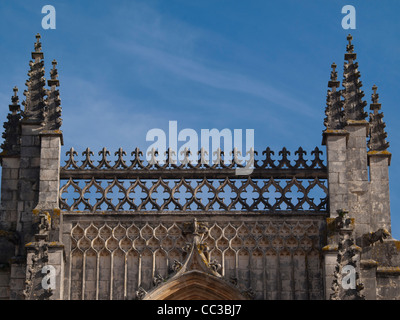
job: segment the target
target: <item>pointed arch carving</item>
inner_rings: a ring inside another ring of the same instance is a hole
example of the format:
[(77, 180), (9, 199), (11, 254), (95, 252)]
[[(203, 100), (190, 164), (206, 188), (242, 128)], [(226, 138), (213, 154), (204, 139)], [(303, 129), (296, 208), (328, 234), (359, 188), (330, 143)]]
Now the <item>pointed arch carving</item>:
[(179, 277), (172, 279), (154, 290), (153, 292), (149, 292), (143, 300), (244, 300), (246, 299), (239, 291), (236, 287), (221, 279), (210, 274), (196, 270), (192, 270), (183, 274)]

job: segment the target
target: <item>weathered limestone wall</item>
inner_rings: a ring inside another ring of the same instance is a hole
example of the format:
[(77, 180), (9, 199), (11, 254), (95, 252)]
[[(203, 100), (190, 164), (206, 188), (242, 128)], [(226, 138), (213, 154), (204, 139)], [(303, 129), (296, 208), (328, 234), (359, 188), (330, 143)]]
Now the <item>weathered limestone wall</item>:
[(38, 210), (58, 208), (59, 190), (60, 161), (61, 143), (59, 136), (45, 135), (41, 135), (40, 172), (39, 198), (39, 202), (36, 208)]
[(17, 224), (17, 229), (21, 234), (21, 242), (26, 243), (32, 240), (34, 232), (32, 227), (33, 223), (33, 218), (32, 211), (36, 206), (38, 202), (40, 174), (40, 138), (38, 135), (40, 128), (38, 125), (22, 124), (21, 149), (20, 174), (19, 177), (19, 195), (18, 204), (19, 218)]
[(10, 268), (8, 267), (3, 266), (0, 271), (0, 300), (8, 300), (10, 297), (10, 291), (9, 287), (10, 279)]
[(34, 214), (43, 211), (47, 211), (51, 217), (50, 241), (59, 241), (60, 237), (60, 230), (59, 226), (60, 220), (59, 199), (60, 179), (60, 167), (61, 145), (61, 135), (56, 133), (41, 133), (40, 137), (41, 139), (40, 164), (40, 181), (39, 188), (38, 203), (34, 210)]
[(344, 205), (348, 202), (347, 170), (347, 145), (348, 133), (343, 130), (336, 130), (332, 132), (325, 132), (324, 137), (324, 142), (327, 147), (327, 164), (329, 188), (328, 187), (329, 203), (329, 209), (330, 217), (335, 218), (337, 215), (337, 210), (343, 209)]
[(1, 209), (2, 213), (0, 216), (0, 229), (7, 230), (15, 230), (18, 216), (18, 185), (19, 171), (20, 161), (19, 157), (15, 157), (9, 158), (4, 157), (2, 160), (2, 166), (1, 189)]
[[(400, 263), (399, 254), (400, 245), (397, 240), (390, 238), (390, 204), (388, 167), (390, 163), (390, 153), (386, 151), (378, 152), (371, 151), (367, 153), (367, 122), (361, 121), (350, 121), (344, 130), (325, 130), (324, 135), (324, 143), (327, 147), (328, 184), (330, 216), (327, 220), (327, 245), (323, 248), (325, 284), (325, 298), (329, 299), (332, 292), (332, 283), (339, 253), (338, 242), (338, 234), (331, 230), (337, 215), (337, 210), (343, 209), (349, 211), (349, 215), (353, 220), (356, 243), (360, 250), (359, 271), (364, 288), (362, 292), (366, 299), (372, 300), (379, 299), (400, 299), (400, 284), (398, 275)], [(386, 230), (387, 233), (378, 230)]]
[(355, 219), (355, 236), (357, 244), (360, 245), (360, 237), (364, 234), (370, 232), (370, 213), (369, 190), (369, 185), (367, 159), (367, 146), (366, 142), (368, 123), (365, 121), (359, 121), (348, 124), (345, 129), (349, 132), (349, 136), (347, 144), (347, 160), (346, 164), (347, 170), (348, 198), (347, 210), (349, 211), (350, 216)]
[[(39, 182), (40, 158), (40, 141), (38, 133), (40, 127), (36, 124), (31, 124), (23, 123), (21, 126), (21, 150), (19, 162), (15, 160), (12, 166), (12, 171), (10, 170), (6, 177), (16, 177), (18, 170), (18, 181), (14, 190), (14, 198), (17, 193), (17, 199), (12, 203), (8, 202), (10, 206), (17, 208), (17, 214), (14, 210), (6, 211), (10, 213), (4, 215), (8, 221), (9, 226), (16, 229), (17, 237), (14, 242), (14, 255), (9, 258), (10, 268), (11, 266), (9, 287), (11, 299), (23, 299), (22, 292), (25, 286), (26, 272), (26, 261), (24, 244), (31, 241), (34, 232), (33, 227), (33, 219), (32, 210), (36, 205), (38, 200)], [(11, 182), (11, 187), (15, 187), (15, 181), (7, 181), (4, 187), (7, 188), (7, 184)], [(7, 172), (7, 168), (3, 167), (3, 173)]]
[(378, 300), (399, 300), (400, 298), (400, 268), (391, 269), (387, 269), (381, 268), (383, 269), (377, 271), (377, 291), (376, 295)]
[(368, 157), (370, 176), (370, 186), (371, 224), (371, 229), (375, 231), (381, 228), (385, 229), (391, 234), (390, 201), (389, 178), (389, 171), (390, 155), (389, 153), (369, 152)]
[(1, 196), (0, 223), (0, 270), (1, 274), (0, 285), (1, 289), (0, 300), (10, 296), (5, 296), (5, 292), (10, 292), (9, 285), (9, 279), (10, 265), (11, 258), (14, 257), (17, 252), (19, 235), (16, 232), (18, 216), (18, 188), (19, 166), (20, 161), (18, 157), (4, 157), (2, 160)]

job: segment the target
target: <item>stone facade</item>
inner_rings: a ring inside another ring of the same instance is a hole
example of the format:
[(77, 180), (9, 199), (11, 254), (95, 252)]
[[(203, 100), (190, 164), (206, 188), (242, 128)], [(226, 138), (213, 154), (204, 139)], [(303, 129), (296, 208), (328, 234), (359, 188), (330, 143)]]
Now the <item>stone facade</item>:
[[(107, 157), (111, 154), (105, 148), (98, 153), (100, 159), (95, 164), (93, 151), (86, 149), (80, 161), (74, 148), (68, 149), (65, 165), (61, 164), (61, 151), (63, 144), (59, 83), (55, 60), (46, 86), (42, 45), (37, 34), (29, 72), (22, 112), (15, 87), (4, 128), (1, 161), (2, 166), (0, 222), (0, 299), (150, 300), (155, 299), (192, 299), (321, 300), (400, 299), (400, 242), (392, 238), (391, 231), (388, 168), (391, 160), (376, 86), (374, 86), (368, 119), (352, 37), (347, 38), (342, 90), (334, 63), (329, 82), (322, 143), (326, 148), (326, 166), (317, 147), (307, 160), (307, 152), (301, 148), (293, 153), (298, 159), (289, 160), (290, 152), (284, 148), (277, 155), (268, 148), (261, 153), (265, 158), (255, 160), (251, 175), (236, 175), (236, 169), (244, 166), (218, 151), (219, 163), (204, 162), (204, 151), (199, 152), (200, 161), (196, 166), (185, 160), (182, 164), (146, 162), (140, 149), (133, 150), (130, 162), (126, 160), (126, 152), (120, 148), (115, 154), (117, 159), (113, 164)], [(237, 150), (232, 150), (232, 158), (237, 159)]]

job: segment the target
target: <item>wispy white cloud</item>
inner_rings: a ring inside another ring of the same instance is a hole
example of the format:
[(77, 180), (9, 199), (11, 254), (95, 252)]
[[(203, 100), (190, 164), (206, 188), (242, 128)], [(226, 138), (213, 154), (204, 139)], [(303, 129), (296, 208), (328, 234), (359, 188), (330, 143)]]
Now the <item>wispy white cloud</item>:
[[(62, 129), (66, 133), (65, 137), (68, 148), (72, 146), (84, 148), (89, 147), (93, 147), (98, 149), (104, 146), (113, 148), (124, 147), (132, 149), (143, 143), (146, 131), (151, 127), (158, 127), (166, 121), (155, 114), (147, 114), (143, 105), (137, 105), (131, 100), (127, 101), (124, 97), (109, 92), (100, 84), (77, 78), (71, 79), (66, 78), (64, 81), (70, 85), (64, 89), (65, 94), (62, 100), (63, 106), (63, 124)], [(134, 111), (130, 112), (126, 110), (126, 105), (134, 107)], [(74, 107), (68, 110), (69, 105)]]
[[(208, 54), (207, 50), (212, 51), (214, 47), (226, 52), (233, 52), (244, 51), (241, 46), (231, 42), (218, 34), (172, 18), (143, 4), (135, 4), (119, 8), (114, 14), (114, 19), (119, 18), (116, 22), (121, 33), (119, 36), (110, 36), (107, 40), (110, 47), (119, 52), (124, 56), (130, 56), (133, 61), (139, 61), (153, 69), (157, 68), (174, 76), (177, 81), (195, 83), (222, 91), (220, 95), (226, 95), (226, 90), (244, 95), (242, 99), (251, 98), (257, 98), (268, 102), (267, 106), (261, 102), (262, 108), (277, 108), (313, 118), (317, 117), (314, 110), (291, 91), (281, 88), (273, 78), (268, 82), (264, 80), (259, 80), (256, 75), (239, 70), (236, 65), (222, 60), (215, 54)], [(259, 55), (246, 52), (245, 60), (253, 59), (260, 60)], [(266, 60), (265, 65), (274, 63)], [(154, 88), (154, 90), (162, 90), (162, 88)]]
[(301, 114), (314, 117), (316, 112), (306, 104), (291, 96), (288, 92), (279, 90), (280, 89), (256, 80), (246, 75), (226, 71), (208, 67), (191, 59), (171, 54), (161, 50), (134, 43), (119, 43), (117, 46), (122, 50), (126, 50), (142, 58), (151, 61), (152, 64), (156, 64), (160, 67), (169, 71), (174, 74), (187, 80), (193, 81), (219, 89), (240, 92), (252, 96), (258, 97), (288, 110)]

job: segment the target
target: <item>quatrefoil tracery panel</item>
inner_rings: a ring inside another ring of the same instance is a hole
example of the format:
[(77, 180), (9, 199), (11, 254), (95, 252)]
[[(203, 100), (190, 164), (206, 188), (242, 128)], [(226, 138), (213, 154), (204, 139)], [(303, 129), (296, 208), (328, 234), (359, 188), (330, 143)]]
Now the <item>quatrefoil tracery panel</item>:
[(72, 211), (76, 210), (93, 212), (100, 211), (232, 211), (302, 211), (323, 212), (327, 210), (327, 193), (326, 180), (316, 178), (312, 180), (290, 179), (226, 179), (172, 179), (142, 180), (138, 178), (134, 180), (102, 180), (98, 179), (84, 180), (74, 180), (70, 177), (60, 189), (60, 207), (65, 210)]

